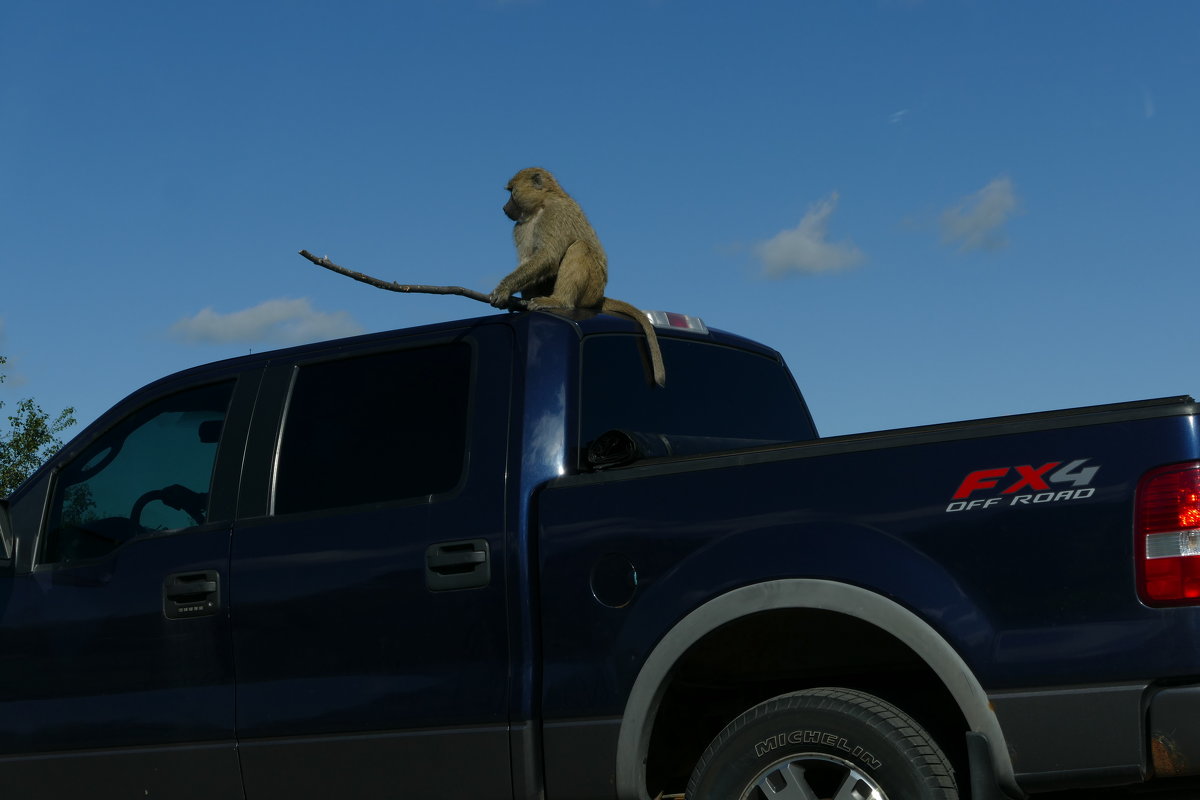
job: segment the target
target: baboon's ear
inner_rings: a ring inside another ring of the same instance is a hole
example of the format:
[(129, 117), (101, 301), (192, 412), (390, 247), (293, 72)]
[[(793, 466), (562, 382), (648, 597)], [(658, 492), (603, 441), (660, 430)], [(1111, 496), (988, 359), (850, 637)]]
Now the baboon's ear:
[(538, 188), (543, 188), (543, 176), (541, 172), (532, 172), (531, 178), (533, 185)]

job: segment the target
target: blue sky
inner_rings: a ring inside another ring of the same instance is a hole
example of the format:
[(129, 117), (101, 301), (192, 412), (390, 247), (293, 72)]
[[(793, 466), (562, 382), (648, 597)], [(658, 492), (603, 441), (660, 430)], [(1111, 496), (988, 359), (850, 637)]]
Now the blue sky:
[(645, 307), (699, 314), (711, 325), (766, 342), (785, 354), (825, 435), (1199, 392), (1195, 320), (1200, 244), (1200, 5), (1189, 2), (684, 2), (680, 0), (414, 0), (410, 2), (90, 2), (6, 0), (0, 8), (0, 351), (10, 359), (0, 401), (32, 396), (49, 412), (72, 404), (85, 424), (129, 392), (163, 374), (211, 360), (291, 343), (489, 313), (465, 298), (403, 296), (379, 291), (318, 269), (295, 254), (303, 248), (388, 280), (490, 288), (515, 265), (503, 185), (522, 166), (548, 167), (585, 208), (610, 255), (609, 294)]

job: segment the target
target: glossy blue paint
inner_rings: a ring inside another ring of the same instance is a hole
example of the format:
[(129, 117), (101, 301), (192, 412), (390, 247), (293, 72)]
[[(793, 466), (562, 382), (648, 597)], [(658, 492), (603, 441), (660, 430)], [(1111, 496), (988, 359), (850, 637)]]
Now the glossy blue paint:
[[(1191, 644), (1200, 609), (1155, 610), (1140, 605), (1134, 584), (1131, 492), (1142, 472), (1160, 463), (1199, 457), (1185, 434), (1191, 418), (1173, 417), (979, 439), (964, 428), (962, 437), (909, 449), (883, 438), (870, 449), (840, 453), (835, 445), (799, 445), (750, 463), (727, 458), (693, 471), (647, 468), (620, 475), (563, 479), (542, 494), (541, 571), (554, 576), (558, 590), (542, 610), (545, 651), (545, 713), (548, 719), (619, 714), (640, 665), (663, 631), (702, 603), (742, 585), (785, 578), (814, 578), (847, 582), (901, 601), (933, 626), (961, 654), (987, 689), (1117, 681), (1147, 672), (1170, 679), (1200, 674), (1200, 652)], [(1077, 501), (947, 513), (952, 494), (966, 473), (997, 464), (1027, 464), (1067, 458), (1083, 452), (1100, 465), (1093, 496)], [(601, 605), (590, 594), (588, 577), (593, 564), (610, 552), (622, 553), (637, 566), (640, 587), (631, 605), (619, 610)]]

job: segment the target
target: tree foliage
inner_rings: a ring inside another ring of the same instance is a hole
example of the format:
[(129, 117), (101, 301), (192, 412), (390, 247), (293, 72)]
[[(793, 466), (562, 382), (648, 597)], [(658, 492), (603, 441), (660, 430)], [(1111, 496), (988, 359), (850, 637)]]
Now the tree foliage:
[[(15, 412), (7, 416), (7, 429), (0, 431), (0, 497), (5, 497), (24, 481), (39, 466), (63, 445), (58, 435), (76, 423), (74, 408), (67, 408), (52, 419), (34, 400), (27, 398), (16, 403)], [(0, 355), (0, 367), (7, 363), (7, 359)], [(0, 383), (4, 382), (5, 376), (0, 370)], [(0, 409), (5, 405), (0, 400)]]

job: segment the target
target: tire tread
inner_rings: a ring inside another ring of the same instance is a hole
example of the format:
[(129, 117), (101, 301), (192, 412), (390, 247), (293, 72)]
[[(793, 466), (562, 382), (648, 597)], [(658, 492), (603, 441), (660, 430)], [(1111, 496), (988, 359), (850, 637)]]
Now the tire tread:
[(894, 744), (915, 767), (921, 779), (933, 795), (941, 800), (957, 800), (958, 796), (953, 769), (942, 751), (913, 718), (897, 707), (873, 695), (853, 689), (824, 687), (785, 694), (763, 702), (748, 710), (727, 726), (705, 750), (690, 779), (686, 797), (693, 797), (696, 787), (710, 762), (719, 754), (727, 741), (761, 718), (781, 713), (820, 710), (834, 711), (856, 719), (879, 733)]

